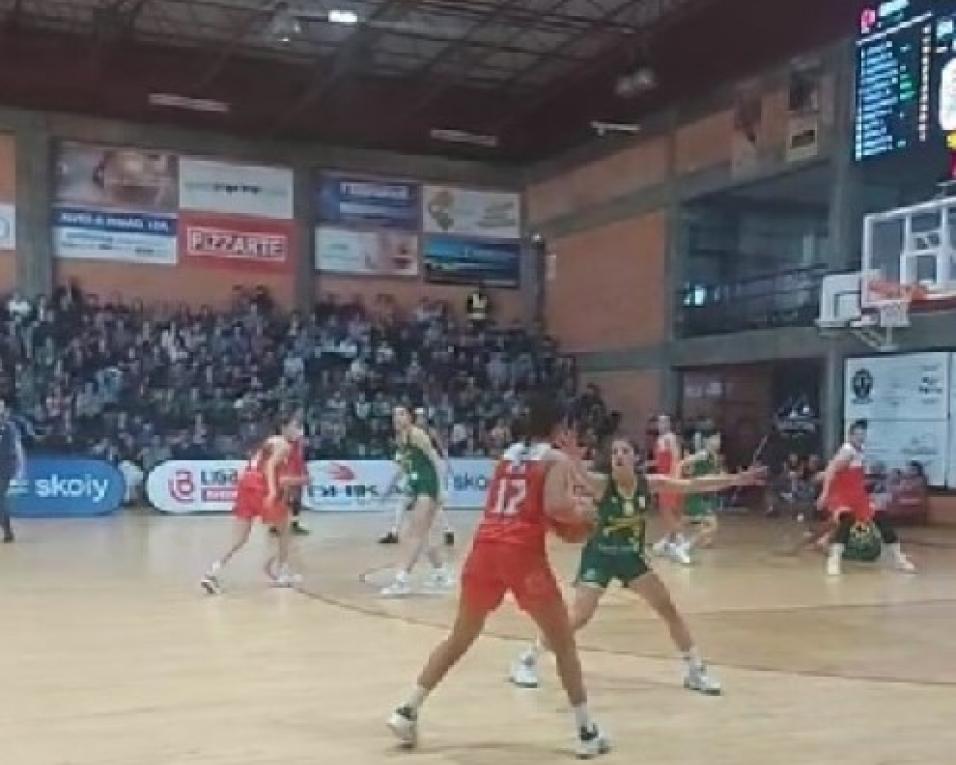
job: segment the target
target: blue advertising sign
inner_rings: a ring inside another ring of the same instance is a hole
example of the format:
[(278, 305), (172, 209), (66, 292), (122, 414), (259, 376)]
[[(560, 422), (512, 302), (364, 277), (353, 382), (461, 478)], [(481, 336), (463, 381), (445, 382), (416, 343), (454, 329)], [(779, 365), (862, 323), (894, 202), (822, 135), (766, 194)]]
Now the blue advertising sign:
[(468, 284), (484, 283), (489, 286), (516, 287), (520, 284), (520, 265), (522, 245), (520, 241), (498, 241), (433, 235), (424, 237), (423, 260), (427, 281), (439, 283)]
[(343, 226), (366, 227), (377, 227), (413, 231), (420, 229), (420, 186), (413, 183), (350, 177), (323, 175), (320, 179), (316, 198), (318, 219), (323, 223)]
[(103, 516), (116, 512), (122, 504), (125, 494), (125, 482), (119, 470), (107, 462), (85, 459), (45, 457), (28, 458), (25, 478), (12, 482), (8, 493), (10, 501), (11, 514), (15, 517), (50, 518)]
[(177, 218), (172, 215), (62, 207), (54, 210), (53, 244), (55, 256), (59, 258), (106, 260), (169, 265), (177, 263)]

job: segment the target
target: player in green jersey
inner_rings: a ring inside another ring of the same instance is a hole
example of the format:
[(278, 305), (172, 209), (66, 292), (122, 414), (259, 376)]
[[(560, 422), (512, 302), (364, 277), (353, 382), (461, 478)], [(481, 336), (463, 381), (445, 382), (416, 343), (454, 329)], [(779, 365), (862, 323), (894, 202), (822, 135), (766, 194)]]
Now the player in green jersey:
[[(610, 447), (610, 475), (591, 473), (580, 478), (586, 489), (598, 501), (598, 525), (583, 550), (576, 581), (576, 593), (571, 613), (574, 629), (581, 629), (591, 620), (608, 585), (615, 579), (642, 598), (665, 622), (686, 664), (685, 688), (717, 696), (721, 685), (709, 674), (694, 644), (686, 623), (674, 604), (664, 583), (650, 568), (644, 555), (646, 514), (651, 504), (651, 493), (664, 491), (694, 496), (723, 490), (733, 486), (753, 485), (761, 480), (757, 471), (752, 470), (734, 475), (720, 474), (691, 479), (684, 479), (658, 474), (646, 475), (636, 468), (636, 451), (628, 439), (616, 437)], [(523, 652), (512, 668), (511, 680), (521, 687), (538, 687), (537, 658), (544, 645), (540, 637), (535, 645)]]
[(431, 538), (434, 521), (442, 501), (442, 463), (429, 435), (415, 424), (411, 413), (406, 407), (398, 406), (393, 410), (393, 423), (395, 428), (399, 462), (406, 481), (410, 503), (406, 553), (396, 573), (395, 580), (380, 593), (388, 598), (411, 594), (409, 579), (411, 572), (424, 552), (434, 568), (428, 583), (433, 588), (448, 589), (451, 585), (451, 578), (443, 562), (439, 545), (434, 544)]
[[(717, 497), (712, 494), (700, 494), (689, 497), (685, 504), (684, 516), (687, 522), (697, 528), (696, 533), (691, 536), (688, 543), (689, 549), (708, 547), (712, 544), (718, 529), (716, 510), (718, 505)], [(680, 467), (680, 475), (693, 479), (720, 474), (722, 470), (721, 463), (721, 434), (711, 428), (701, 432), (701, 448), (683, 460)]]

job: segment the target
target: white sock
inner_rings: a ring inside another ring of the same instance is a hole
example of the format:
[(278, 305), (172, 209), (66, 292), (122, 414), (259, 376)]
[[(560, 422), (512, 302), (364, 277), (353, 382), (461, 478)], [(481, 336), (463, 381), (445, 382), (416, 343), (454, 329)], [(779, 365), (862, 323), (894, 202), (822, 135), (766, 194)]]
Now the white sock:
[(429, 694), (429, 690), (417, 684), (404, 705), (413, 710), (418, 711)]
[(221, 571), (223, 563), (218, 559), (217, 561), (213, 562), (210, 567), (208, 571), (208, 575), (216, 575)]
[(845, 549), (845, 545), (838, 543), (832, 543), (829, 548), (829, 556), (832, 558), (836, 558), (841, 559)]
[(407, 584), (409, 580), (409, 572), (401, 569), (396, 572), (395, 577), (396, 582)]
[(586, 702), (572, 708), (576, 728), (578, 731), (582, 730), (590, 731), (593, 725)]
[(704, 663), (696, 647), (691, 647), (689, 650), (681, 654), (682, 658), (687, 665), (689, 669), (699, 670), (703, 668)]
[(543, 648), (540, 637), (521, 654), (520, 660), (524, 663), (530, 665), (536, 663)]

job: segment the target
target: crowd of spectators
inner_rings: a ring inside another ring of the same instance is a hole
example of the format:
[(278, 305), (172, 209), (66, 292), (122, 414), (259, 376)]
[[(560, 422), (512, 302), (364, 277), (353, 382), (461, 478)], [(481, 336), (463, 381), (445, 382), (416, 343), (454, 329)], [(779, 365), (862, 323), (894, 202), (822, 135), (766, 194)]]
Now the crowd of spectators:
[(105, 301), (74, 284), (34, 301), (15, 294), (5, 301), (0, 349), (0, 393), (27, 423), (34, 448), (58, 452), (80, 452), (117, 462), (133, 462), (146, 471), (168, 458), (239, 458), (262, 433), (263, 423), (279, 413), (302, 407), (306, 416), (309, 458), (381, 458), (391, 456), (391, 410), (396, 404), (423, 409), (453, 456), (496, 455), (509, 441), (523, 406), (523, 393), (533, 386), (546, 385), (562, 394), (589, 426), (587, 437), (594, 441), (614, 423), (594, 385), (577, 397), (573, 362), (544, 334), (457, 320), (447, 305), (423, 300), (410, 315), (403, 315), (388, 296), (380, 296), (372, 306), (325, 297), (308, 313), (282, 311), (265, 290), (236, 291), (230, 309), (152, 308), (114, 296)]

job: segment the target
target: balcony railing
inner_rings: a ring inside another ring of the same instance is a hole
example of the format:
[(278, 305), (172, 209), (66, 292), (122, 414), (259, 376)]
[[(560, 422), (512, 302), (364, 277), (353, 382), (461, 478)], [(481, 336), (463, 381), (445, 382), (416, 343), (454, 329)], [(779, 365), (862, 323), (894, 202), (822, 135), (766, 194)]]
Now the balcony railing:
[(688, 284), (678, 293), (678, 336), (685, 337), (725, 334), (749, 330), (812, 325), (818, 313), (820, 287), (827, 270), (827, 266), (819, 265), (719, 284), (705, 285)]

